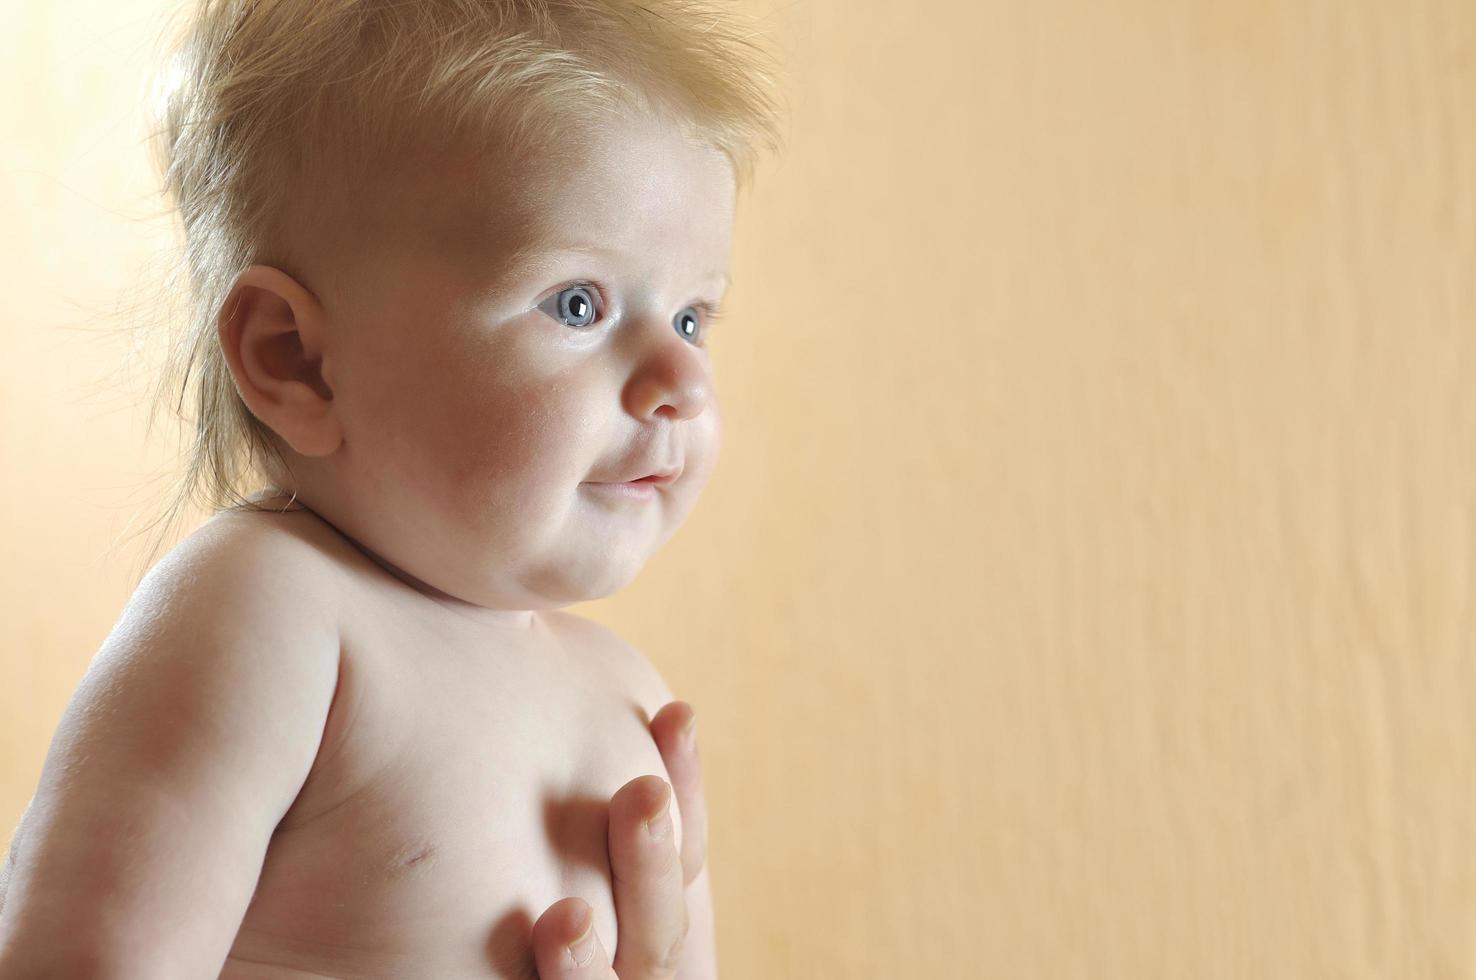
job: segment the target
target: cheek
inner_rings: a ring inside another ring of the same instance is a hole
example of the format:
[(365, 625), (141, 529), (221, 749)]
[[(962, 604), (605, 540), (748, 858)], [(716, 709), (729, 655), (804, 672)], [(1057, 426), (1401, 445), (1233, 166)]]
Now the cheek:
[(568, 447), (569, 423), (543, 388), (483, 383), (462, 389), (461, 397), (434, 406), (425, 435), (431, 453), (447, 477), (476, 496), (500, 488), (511, 494), (523, 494), (544, 488), (568, 465), (559, 447)]
[(710, 440), (711, 448), (711, 455), (715, 461), (720, 452), (724, 431), (724, 421), (715, 395), (709, 407), (709, 411), (712, 415), (712, 428)]
[(461, 491), (486, 494), (490, 483), (526, 468), (537, 455), (531, 436), (538, 422), (526, 417), (529, 383), (505, 369), (510, 361), (496, 351), (463, 343), (431, 343), (431, 339), (450, 327), (429, 325), (415, 343), (388, 343), (375, 357), (367, 384), (359, 384), (357, 434), (361, 445), (370, 445), (361, 463), (403, 483), (443, 498)]
[(695, 492), (705, 485), (716, 466), (720, 454), (723, 435), (723, 420), (715, 398), (708, 406), (699, 420), (692, 420), (693, 426), (701, 426), (693, 433), (698, 437), (689, 440), (687, 465), (693, 468), (691, 484)]
[(488, 496), (517, 502), (524, 507), (534, 494), (555, 502), (563, 490), (572, 491), (599, 450), (598, 437), (603, 418), (587, 404), (586, 385), (575, 374), (554, 370), (523, 352), (507, 351), (501, 357), (490, 353), (479, 365), (467, 360), (445, 394), (436, 393), (425, 408), (423, 437), (435, 464), (455, 487), (463, 488), (470, 499), (486, 500)]

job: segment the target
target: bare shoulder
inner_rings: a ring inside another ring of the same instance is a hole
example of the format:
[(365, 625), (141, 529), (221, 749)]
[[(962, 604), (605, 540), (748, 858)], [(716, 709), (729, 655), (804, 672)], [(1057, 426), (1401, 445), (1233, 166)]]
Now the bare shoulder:
[[(35, 796), (14, 836), (0, 947), (22, 961), (48, 964), (28, 975), (90, 975), (106, 963), (108, 976), (215, 975), (249, 905), (271, 837), (303, 787), (316, 758), (336, 690), (341, 655), (333, 584), (306, 541), (278, 527), (223, 513), (192, 533), (150, 569), (86, 670), (52, 739)], [(168, 927), (189, 920), (189, 931)]]
[[(312, 514), (266, 515), (234, 510), (219, 512), (178, 542), (142, 576), (114, 632), (150, 631), (164, 618), (183, 622), (215, 618), (226, 611), (225, 607), (250, 607), (255, 614), (296, 613), (335, 633), (337, 625), (337, 588), (332, 571), (333, 563), (313, 541)], [(106, 654), (112, 645), (106, 643), (98, 656)]]
[(284, 572), (295, 577), (300, 585), (312, 585), (315, 579), (324, 590), (332, 588), (334, 571), (342, 565), (343, 553), (350, 550), (340, 535), (309, 509), (276, 510), (272, 505), (251, 508), (233, 508), (217, 513), (181, 543), (181, 548), (202, 559), (207, 555), (222, 554), (273, 559)]
[(665, 705), (674, 699), (668, 684), (647, 656), (613, 629), (601, 623), (562, 611), (548, 613), (550, 624), (562, 634), (575, 637), (586, 654), (600, 661), (620, 682), (651, 718)]
[[(183, 637), (216, 637), (224, 643), (254, 642), (271, 629), (285, 629), (321, 640), (315, 645), (336, 654), (340, 629), (341, 590), (332, 560), (314, 540), (313, 514), (265, 515), (231, 510), (218, 513), (181, 540), (144, 575), (107, 640), (94, 656), (91, 668), (100, 668), (109, 659), (147, 655), (156, 660), (167, 655), (160, 636), (166, 632)], [(182, 659), (199, 657), (197, 641), (169, 654)]]

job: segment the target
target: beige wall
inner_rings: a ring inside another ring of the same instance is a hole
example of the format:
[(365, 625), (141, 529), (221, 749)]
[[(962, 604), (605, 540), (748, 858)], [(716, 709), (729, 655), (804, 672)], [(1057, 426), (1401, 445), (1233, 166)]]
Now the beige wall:
[[(698, 710), (710, 801), (719, 947), (727, 978), (1385, 978), (1476, 977), (1476, 660), (1472, 657), (1476, 391), (1476, 7), (1451, 0), (942, 2), (900, 3), (754, 0), (790, 63), (791, 146), (742, 205), (732, 303), (717, 360), (728, 428), (723, 463), (689, 524), (626, 594), (582, 609), (632, 638)], [(18, 26), (4, 67), (0, 347), (0, 536), (0, 825), (18, 821), (67, 698), (129, 594), (131, 549), (104, 553), (170, 468), (169, 443), (144, 444), (140, 402), (149, 362), (120, 370), (124, 341), (92, 330), (169, 236), (153, 199), (137, 111), (159, 0), (10, 2), (5, 20)]]

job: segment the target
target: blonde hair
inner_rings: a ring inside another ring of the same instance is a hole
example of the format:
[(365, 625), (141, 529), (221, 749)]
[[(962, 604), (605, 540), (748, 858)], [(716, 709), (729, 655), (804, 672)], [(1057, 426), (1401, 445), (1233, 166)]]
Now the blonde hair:
[(177, 390), (177, 419), (192, 381), (196, 384), (193, 446), (164, 510), (147, 528), (159, 528), (144, 564), (151, 562), (188, 503), (259, 509), (240, 492), (253, 480), (269, 478), (269, 459), (286, 469), (277, 438), (242, 402), (218, 342), (218, 316), (239, 274), (255, 263), (294, 268), (294, 226), (306, 212), (352, 215), (366, 188), (426, 146), (502, 147), (518, 152), (545, 148), (581, 118), (630, 109), (662, 112), (689, 134), (728, 155), (739, 190), (748, 184), (760, 150), (780, 150), (781, 138), (771, 59), (749, 31), (708, 3), (682, 0), (201, 0), (165, 63), (159, 125), (152, 135), (155, 160), (184, 231), (184, 251), (169, 275), (171, 292), (187, 277), (187, 323), (171, 339), (152, 399), (153, 413)]

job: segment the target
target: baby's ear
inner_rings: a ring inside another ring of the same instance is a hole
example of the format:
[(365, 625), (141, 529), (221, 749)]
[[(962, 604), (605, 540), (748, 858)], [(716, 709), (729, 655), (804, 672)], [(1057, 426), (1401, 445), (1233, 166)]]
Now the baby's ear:
[(323, 377), (322, 366), (325, 319), (323, 307), (311, 293), (288, 274), (270, 266), (252, 265), (237, 278), (218, 315), (218, 339), (240, 396), (252, 414), (302, 456), (326, 456), (343, 442), (342, 430), (333, 405), (333, 394)]

